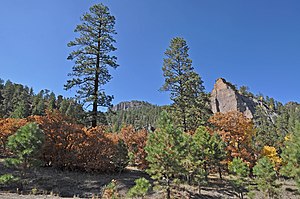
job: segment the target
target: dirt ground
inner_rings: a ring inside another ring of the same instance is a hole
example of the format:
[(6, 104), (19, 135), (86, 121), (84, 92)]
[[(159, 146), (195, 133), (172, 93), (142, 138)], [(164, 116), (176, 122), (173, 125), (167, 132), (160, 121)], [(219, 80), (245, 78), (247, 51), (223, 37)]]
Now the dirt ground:
[[(65, 171), (49, 167), (42, 167), (37, 169), (28, 171), (26, 175), (22, 179), (22, 183), (15, 183), (8, 185), (0, 185), (0, 199), (15, 199), (19, 198), (24, 199), (32, 199), (45, 198), (49, 199), (68, 198), (99, 198), (105, 186), (115, 179), (117, 183), (117, 189), (121, 197), (122, 198), (126, 198), (126, 194), (129, 188), (134, 187), (134, 180), (143, 177), (152, 181), (145, 172), (129, 167), (123, 172), (119, 174), (112, 174), (90, 173), (75, 171)], [(199, 198), (210, 199), (215, 198), (219, 199), (228, 198), (238, 198), (238, 196), (228, 179), (221, 180), (216, 176), (212, 175), (209, 179), (209, 183), (201, 188), (201, 192), (199, 195), (196, 187), (187, 186), (181, 187), (179, 192), (175, 193), (176, 198)], [(289, 180), (281, 180), (280, 182), (282, 186), (279, 192), (279, 198), (293, 199), (300, 198), (300, 195), (297, 195), (296, 188), (293, 182)], [(12, 173), (18, 177), (20, 174), (20, 170), (6, 168), (0, 160), (0, 175), (7, 173)], [(164, 198), (163, 194), (160, 192), (151, 191), (147, 198)], [(263, 194), (258, 193), (255, 198), (264, 198)]]

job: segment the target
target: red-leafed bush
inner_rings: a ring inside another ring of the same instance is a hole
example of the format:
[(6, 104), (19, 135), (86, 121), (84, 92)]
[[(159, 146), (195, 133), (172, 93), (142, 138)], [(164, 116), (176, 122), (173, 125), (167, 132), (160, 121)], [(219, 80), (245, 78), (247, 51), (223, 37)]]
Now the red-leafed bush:
[(255, 131), (253, 123), (250, 119), (246, 118), (242, 113), (235, 111), (225, 113), (217, 113), (210, 118), (209, 121), (214, 127), (214, 130), (220, 135), (222, 139), (226, 144), (226, 148), (229, 154), (228, 161), (232, 161), (233, 158), (239, 157), (250, 164), (250, 166), (254, 166), (255, 158), (255, 152), (252, 146), (252, 139), (255, 134)]
[(106, 133), (106, 127), (98, 126), (99, 127), (88, 129), (83, 129), (84, 133), (84, 138), (80, 144), (77, 149), (78, 153), (78, 166), (87, 170), (95, 170), (104, 172), (107, 171), (120, 171), (126, 167), (128, 162), (127, 151), (126, 147), (123, 142), (117, 134), (110, 133)]
[(52, 166), (61, 167), (69, 169), (77, 169), (89, 171), (93, 170), (103, 172), (109, 172), (122, 170), (127, 164), (127, 153), (126, 148), (121, 139), (120, 136), (110, 133), (106, 133), (106, 127), (102, 126), (88, 129), (83, 127), (82, 125), (78, 125), (72, 122), (72, 120), (56, 111), (54, 112), (49, 112), (44, 116), (34, 116), (29, 119), (38, 123), (45, 134), (46, 138), (41, 157), (46, 163), (47, 165)]
[(79, 125), (74, 124), (70, 119), (56, 111), (54, 112), (47, 112), (46, 116), (33, 116), (28, 119), (37, 122), (45, 134), (45, 143), (42, 150), (42, 160), (46, 162), (47, 165), (54, 166), (69, 168), (73, 168), (76, 167), (77, 157), (77, 153), (76, 149), (81, 143), (83, 139), (84, 135), (83, 127)]
[(0, 150), (5, 151), (6, 142), (8, 137), (16, 132), (21, 127), (30, 122), (36, 122), (45, 135), (45, 141), (40, 154), (40, 159), (44, 161), (46, 165), (70, 169), (78, 169), (88, 171), (111, 172), (120, 171), (126, 167), (128, 162), (128, 152), (125, 143), (123, 142), (121, 134), (107, 133), (107, 128), (104, 126), (99, 126), (95, 128), (85, 128), (84, 126), (76, 124), (71, 118), (69, 118), (57, 111), (51, 112), (49, 110), (45, 116), (31, 116), (26, 119), (0, 119), (0, 137), (1, 145)]
[(122, 128), (120, 133), (130, 153), (133, 154), (133, 160), (132, 160), (135, 165), (142, 169), (145, 169), (147, 166), (146, 155), (147, 155), (144, 149), (146, 145), (147, 139), (147, 131), (143, 129), (144, 130), (135, 131), (133, 127), (131, 126), (127, 126)]

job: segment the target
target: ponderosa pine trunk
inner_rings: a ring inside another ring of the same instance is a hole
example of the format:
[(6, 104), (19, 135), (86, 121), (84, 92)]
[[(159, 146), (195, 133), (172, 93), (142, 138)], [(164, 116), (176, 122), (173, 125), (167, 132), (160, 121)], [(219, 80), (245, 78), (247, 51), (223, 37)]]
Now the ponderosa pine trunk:
[(92, 127), (96, 127), (97, 125), (98, 101), (98, 94), (99, 82), (100, 58), (100, 41), (101, 33), (99, 30), (99, 36), (98, 34), (99, 41), (98, 39), (97, 46), (98, 50), (96, 64), (95, 76), (94, 89), (93, 109), (92, 112), (93, 116), (92, 123)]

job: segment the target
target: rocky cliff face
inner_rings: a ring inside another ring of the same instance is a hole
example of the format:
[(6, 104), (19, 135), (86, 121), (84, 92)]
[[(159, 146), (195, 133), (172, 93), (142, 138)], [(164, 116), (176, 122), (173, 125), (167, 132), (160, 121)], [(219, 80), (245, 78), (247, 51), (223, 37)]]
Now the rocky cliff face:
[(138, 101), (132, 100), (134, 101), (126, 102), (122, 102), (118, 104), (113, 106), (111, 110), (114, 111), (126, 110), (130, 109), (137, 108), (144, 106), (154, 106), (150, 104), (150, 103), (142, 101)]
[(211, 105), (212, 111), (213, 113), (220, 112), (225, 113), (231, 111), (238, 111), (243, 112), (244, 115), (248, 118), (252, 119), (254, 116), (255, 111), (255, 107), (258, 105), (258, 101), (254, 99), (246, 97), (238, 93), (238, 92), (234, 86), (230, 83), (225, 81), (225, 79), (221, 78), (217, 79), (212, 92), (211, 93)]

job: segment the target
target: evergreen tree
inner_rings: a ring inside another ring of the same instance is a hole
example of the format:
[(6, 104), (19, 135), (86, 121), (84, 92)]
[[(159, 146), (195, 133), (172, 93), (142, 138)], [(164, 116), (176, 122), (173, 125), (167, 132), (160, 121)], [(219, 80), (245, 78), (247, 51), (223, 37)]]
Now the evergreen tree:
[(256, 128), (255, 145), (258, 151), (261, 151), (264, 146), (276, 146), (280, 141), (280, 134), (278, 134), (275, 125), (272, 120), (271, 116), (271, 112), (266, 111), (262, 106), (257, 106), (256, 109), (254, 116), (254, 120)]
[(240, 87), (238, 92), (242, 95), (244, 96), (253, 98), (254, 96), (254, 94), (249, 91), (249, 87), (245, 86), (242, 86)]
[(61, 104), (63, 100), (63, 96), (62, 95), (58, 95), (57, 97), (56, 104), (57, 109), (60, 110)]
[(73, 72), (68, 75), (75, 77), (67, 82), (64, 88), (69, 89), (75, 86), (79, 88), (77, 91), (78, 97), (82, 99), (84, 103), (92, 103), (92, 125), (94, 128), (97, 124), (98, 108), (100, 106), (105, 107), (109, 107), (113, 98), (105, 93), (102, 86), (108, 82), (112, 78), (109, 72), (108, 67), (116, 68), (118, 66), (116, 62), (116, 57), (109, 54), (117, 49), (114, 46), (115, 40), (112, 36), (117, 33), (114, 28), (115, 22), (115, 17), (110, 14), (108, 7), (101, 4), (96, 4), (90, 8), (89, 13), (85, 13), (81, 18), (82, 24), (76, 26), (75, 32), (80, 33), (80, 37), (76, 38), (75, 41), (71, 41), (68, 45), (70, 47), (79, 47), (69, 55), (68, 59), (75, 60), (75, 64), (73, 67)]
[(209, 135), (205, 128), (206, 127), (199, 127), (196, 131), (194, 135), (190, 136), (188, 134), (184, 134), (184, 135), (186, 146), (184, 150), (184, 154), (186, 154), (184, 158), (181, 163), (183, 168), (184, 168), (184, 173), (182, 173), (186, 176), (188, 184), (194, 184), (198, 185), (198, 189), (200, 194), (200, 185), (207, 182), (208, 180), (207, 176), (208, 174), (207, 165), (207, 161), (206, 157), (207, 153), (206, 145), (203, 142), (203, 140), (207, 140), (207, 137), (209, 137)]
[(284, 137), (285, 135), (294, 131), (296, 124), (296, 123), (300, 122), (300, 104), (295, 102), (289, 102), (283, 106), (281, 103), (277, 102), (276, 103), (276, 108), (278, 115), (275, 122), (278, 133), (279, 133)]
[(300, 123), (300, 104), (299, 104), (295, 102), (290, 102), (286, 104), (285, 107), (287, 110), (289, 118), (288, 119), (288, 128), (289, 132), (294, 132), (297, 123)]
[(232, 179), (232, 183), (233, 181), (236, 191), (237, 191), (241, 194), (240, 195), (239, 197), (243, 199), (244, 186), (245, 186), (247, 181), (246, 178), (248, 177), (249, 173), (249, 168), (248, 166), (242, 159), (238, 158), (233, 158), (232, 162), (229, 163), (228, 166), (229, 171), (235, 176)]
[(11, 117), (14, 118), (24, 118), (28, 116), (28, 111), (26, 107), (26, 105), (24, 101), (20, 101), (18, 104), (18, 105), (14, 111), (12, 112)]
[(2, 106), (3, 117), (5, 117), (5, 118), (9, 117), (11, 113), (13, 110), (13, 102), (14, 90), (14, 86), (12, 82), (8, 80), (5, 84), (3, 89), (2, 96), (3, 97)]
[(222, 179), (222, 165), (223, 167), (222, 160), (223, 162), (226, 158), (226, 153), (225, 144), (217, 133), (213, 134), (215, 135), (212, 135), (209, 141), (210, 152), (209, 155), (209, 165), (211, 165), (215, 167), (218, 170), (220, 179)]
[(66, 113), (69, 107), (69, 103), (67, 99), (62, 99), (61, 103), (60, 104), (59, 111), (64, 114), (66, 115)]
[(208, 162), (210, 157), (209, 156), (211, 152), (210, 143), (211, 136), (204, 126), (202, 126), (198, 128), (193, 136), (193, 146), (191, 151), (195, 153), (192, 155), (194, 156), (200, 160), (202, 160), (203, 164), (202, 166), (205, 172), (205, 179), (207, 182), (208, 178), (208, 172), (209, 174), (208, 167)]
[(283, 106), (279, 106), (278, 109), (279, 114), (276, 119), (275, 122), (276, 130), (278, 133), (279, 134), (283, 136), (283, 137), (289, 133), (289, 128), (288, 124), (289, 116), (288, 110), (286, 110), (286, 108), (282, 105)]
[(296, 126), (295, 130), (287, 139), (286, 137), (285, 147), (281, 155), (283, 162), (283, 166), (281, 170), (280, 171), (283, 175), (294, 178), (297, 184), (299, 191), (300, 191), (300, 142), (300, 124), (299, 122)]
[(264, 157), (260, 159), (259, 159), (256, 164), (253, 168), (253, 173), (256, 177), (254, 181), (256, 182), (258, 189), (264, 193), (265, 193), (265, 198), (269, 197), (269, 198), (273, 197), (276, 193), (276, 182), (275, 184), (276, 177), (276, 173), (274, 167), (275, 166), (268, 157)]
[[(219, 172), (220, 178), (222, 178), (222, 173), (221, 162), (226, 158), (225, 145), (221, 138), (216, 134), (211, 135), (208, 131), (204, 126), (200, 126), (192, 137), (192, 139), (187, 141), (189, 144), (189, 149), (187, 149), (186, 157), (189, 161), (191, 166), (192, 167), (188, 169), (188, 173), (192, 174), (196, 173), (190, 169), (196, 167), (195, 171), (202, 175), (201, 177), (198, 175), (199, 182), (204, 179), (207, 183), (210, 167), (215, 167)], [(200, 168), (202, 170), (196, 170)], [(193, 176), (190, 177), (193, 178)]]
[(36, 159), (44, 142), (45, 137), (43, 133), (39, 128), (37, 124), (33, 123), (29, 123), (19, 129), (15, 134), (11, 135), (8, 139), (8, 147), (16, 156), (17, 157), (5, 159), (7, 160), (5, 161), (10, 165), (16, 165), (14, 166), (22, 165), (22, 168), (25, 169), (29, 167)]
[(54, 93), (52, 91), (49, 96), (48, 103), (48, 108), (47, 109), (51, 111), (52, 111), (57, 108), (56, 103), (56, 97)]
[(174, 102), (172, 107), (174, 112), (173, 112), (175, 116), (178, 120), (181, 127), (186, 131), (191, 130), (195, 130), (199, 126), (207, 121), (209, 115), (208, 98), (207, 94), (204, 91), (203, 81), (202, 81), (200, 76), (195, 72), (192, 66), (192, 61), (189, 57), (188, 51), (189, 49), (186, 42), (183, 38), (176, 37), (172, 39), (169, 49), (166, 50), (165, 54), (166, 58), (164, 59), (163, 68), (162, 67), (164, 78), (165, 76), (165, 82), (161, 89), (163, 91), (167, 91), (171, 93), (171, 100)]
[(65, 115), (76, 120), (79, 123), (85, 124), (85, 118), (86, 114), (83, 109), (82, 105), (78, 103), (73, 99), (63, 98), (58, 97), (58, 102), (57, 100), (58, 107), (60, 112)]
[(61, 110), (61, 112), (77, 120), (77, 122), (84, 123), (85, 113), (81, 104), (80, 104), (73, 99), (65, 99), (62, 95), (58, 96), (57, 101), (54, 93), (47, 90), (42, 90), (37, 94), (35, 95), (32, 88), (18, 84), (13, 83), (9, 80), (4, 84), (0, 81), (0, 118), (10, 118), (8, 117), (17, 118), (25, 118), (31, 115), (44, 115), (47, 109), (51, 111), (57, 109)]
[(75, 109), (75, 104), (71, 101), (70, 101), (67, 109), (65, 113), (67, 116), (71, 117), (75, 115), (76, 114)]
[(32, 114), (35, 115), (44, 115), (45, 113), (45, 107), (46, 109), (44, 98), (44, 90), (42, 90), (34, 97), (33, 102), (33, 107)]
[(0, 117), (1, 119), (4, 115), (4, 114), (3, 107), (4, 109), (3, 104), (3, 99), (4, 101), (3, 92), (4, 86), (4, 82), (0, 77)]
[(163, 112), (159, 121), (159, 126), (157, 130), (153, 133), (149, 134), (149, 136), (145, 150), (147, 154), (147, 160), (149, 164), (149, 168), (146, 172), (152, 177), (150, 178), (154, 179), (158, 186), (166, 190), (166, 198), (170, 198), (172, 184), (184, 170), (181, 165), (181, 163), (184, 158), (185, 154), (185, 146), (183, 133), (175, 127), (171, 119), (166, 112)]

